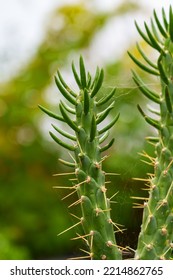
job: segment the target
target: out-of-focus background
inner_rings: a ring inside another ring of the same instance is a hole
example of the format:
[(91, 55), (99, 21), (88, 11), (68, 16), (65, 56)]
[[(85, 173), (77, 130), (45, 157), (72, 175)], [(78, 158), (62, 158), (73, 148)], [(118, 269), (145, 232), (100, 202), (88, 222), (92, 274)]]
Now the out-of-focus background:
[(1, 0), (0, 19), (0, 259), (62, 259), (79, 256), (81, 244), (78, 240), (71, 241), (77, 229), (73, 229), (57, 237), (58, 233), (71, 226), (76, 219), (68, 213), (80, 214), (78, 207), (69, 210), (67, 206), (73, 202), (71, 196), (62, 202), (61, 198), (68, 192), (52, 189), (56, 185), (70, 185), (69, 177), (52, 177), (53, 173), (72, 172), (69, 168), (63, 167), (58, 161), (58, 157), (66, 157), (66, 152), (49, 138), (49, 132), (52, 120), (38, 109), (38, 103), (58, 113), (58, 103), (61, 97), (55, 85), (53, 77), (58, 68), (72, 88), (76, 89), (70, 70), (72, 60), (78, 65), (78, 58), (82, 54), (86, 62), (88, 70), (94, 73), (96, 66), (103, 67), (105, 71), (105, 79), (102, 94), (108, 93), (112, 87), (116, 87), (115, 108), (111, 115), (121, 112), (120, 119), (111, 132), (116, 141), (110, 152), (111, 156), (105, 161), (103, 166), (105, 171), (119, 173), (119, 176), (106, 177), (113, 182), (109, 186), (108, 191), (109, 197), (118, 191), (116, 198), (118, 204), (112, 204), (112, 219), (125, 226), (125, 232), (117, 234), (118, 244), (125, 245), (135, 248), (138, 234), (140, 228), (142, 209), (133, 208), (134, 201), (131, 197), (137, 195), (145, 196), (144, 183), (132, 179), (137, 177), (146, 178), (148, 173), (152, 173), (152, 167), (143, 163), (141, 154), (144, 150), (153, 155), (153, 147), (146, 144), (145, 137), (156, 133), (144, 122), (137, 109), (138, 103), (145, 108), (148, 101), (141, 96), (131, 78), (131, 68), (135, 69), (140, 72), (146, 82), (158, 90), (158, 81), (138, 70), (127, 54), (127, 49), (137, 55), (135, 44), (137, 40), (148, 54), (154, 58), (156, 54), (142, 41), (137, 32), (134, 23), (136, 19), (143, 30), (144, 19), (149, 23), (154, 7), (160, 16), (162, 6), (168, 12), (170, 1), (97, 0), (78, 1), (52, 0)]

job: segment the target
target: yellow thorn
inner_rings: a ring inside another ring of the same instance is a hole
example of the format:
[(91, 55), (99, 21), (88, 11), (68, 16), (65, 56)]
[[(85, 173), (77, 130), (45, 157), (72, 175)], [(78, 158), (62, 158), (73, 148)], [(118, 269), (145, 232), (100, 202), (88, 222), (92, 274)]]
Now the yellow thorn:
[(135, 252), (137, 251), (132, 248), (128, 246), (126, 246), (126, 248), (135, 253), (137, 253)]
[(86, 241), (85, 237), (91, 236), (91, 233), (85, 235), (81, 235), (77, 234), (79, 236), (72, 238), (70, 239), (73, 240), (84, 239)]
[(109, 199), (111, 202), (111, 199), (115, 197), (119, 192), (118, 190), (117, 192), (112, 195)]
[(73, 179), (69, 179), (69, 181), (75, 181), (79, 179), (76, 178), (71, 178)]
[(109, 175), (112, 176), (116, 175), (120, 175), (122, 174), (114, 173), (107, 173), (106, 171), (105, 175)]
[(164, 205), (166, 205), (168, 203), (167, 200), (168, 199), (164, 199), (160, 201), (159, 202), (160, 205), (155, 209), (158, 210), (159, 210), (161, 206), (162, 207)]
[(119, 202), (115, 201), (112, 201), (111, 199), (110, 204), (117, 204)]
[(119, 232), (123, 233), (123, 231), (117, 226), (122, 226), (123, 228), (123, 225), (113, 222), (112, 219), (109, 219), (108, 222), (112, 224), (116, 229), (118, 229)]
[(79, 257), (69, 258), (66, 260), (79, 260), (82, 259), (80, 260), (84, 259), (88, 259), (92, 257), (90, 256), (81, 256)]
[(147, 158), (153, 163), (155, 162), (155, 158), (150, 156), (151, 155), (148, 155), (144, 150), (143, 153), (137, 153), (140, 155)]
[(123, 247), (116, 244), (112, 243), (112, 241), (108, 241), (107, 244), (108, 247), (114, 246), (115, 247), (122, 250), (129, 251), (126, 247)]
[(112, 182), (110, 181), (106, 181), (105, 184), (110, 184)]
[(144, 205), (143, 204), (133, 203), (133, 208), (144, 208)]
[(81, 220), (81, 218), (80, 218), (74, 214), (73, 213), (69, 213), (69, 214), (79, 220)]
[(148, 165), (153, 166), (153, 163), (150, 163), (144, 160), (141, 160), (141, 162), (143, 162)]
[(69, 173), (63, 173), (53, 174), (53, 176), (61, 176), (70, 175), (74, 175), (75, 173), (76, 172), (71, 172)]
[[(115, 230), (114, 233), (119, 233), (120, 231), (119, 230)], [(121, 232), (122, 233), (128, 229), (122, 229)]]
[(74, 190), (74, 191), (62, 198), (61, 200), (63, 200), (69, 197), (74, 194), (77, 190)]
[(81, 251), (87, 254), (91, 257), (91, 255), (92, 253), (80, 248)]
[(90, 246), (91, 251), (93, 247), (93, 243), (94, 231), (91, 230), (90, 233), (91, 239)]
[(172, 243), (170, 243), (170, 247), (166, 250), (162, 256), (159, 257), (162, 258), (164, 261), (165, 258), (164, 257), (171, 249), (172, 251), (173, 245)]
[(51, 188), (64, 189), (75, 189), (75, 186), (70, 187), (62, 186), (54, 186)]
[(136, 178), (132, 178), (132, 180), (142, 181), (146, 182), (150, 182), (150, 179)]
[(75, 164), (76, 164), (76, 160), (75, 159), (71, 154), (72, 153), (68, 152), (69, 156), (71, 157)]
[(87, 179), (73, 186), (76, 187), (77, 187), (85, 183), (89, 183), (91, 179), (88, 175)]
[(173, 159), (172, 159), (165, 170), (163, 171), (165, 175), (167, 173), (169, 169), (173, 162)]
[(149, 200), (149, 198), (143, 197), (134, 197), (132, 196), (129, 198), (133, 199), (142, 200)]
[(68, 231), (82, 223), (82, 217), (80, 221), (81, 222), (79, 222), (72, 226), (63, 231), (56, 236), (59, 236)]
[(81, 203), (82, 201), (82, 196), (81, 198), (69, 205), (68, 208), (72, 208), (70, 207), (75, 206)]
[(100, 164), (110, 156), (106, 155), (101, 159), (102, 160), (98, 163)]

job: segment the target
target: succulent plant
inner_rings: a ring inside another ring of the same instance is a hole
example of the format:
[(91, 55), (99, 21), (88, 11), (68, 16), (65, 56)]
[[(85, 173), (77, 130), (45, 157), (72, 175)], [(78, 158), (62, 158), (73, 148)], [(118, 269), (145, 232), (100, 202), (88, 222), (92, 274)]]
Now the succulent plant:
[[(80, 56), (79, 65), (79, 74), (72, 63), (72, 69), (74, 77), (79, 89), (78, 94), (70, 89), (58, 71), (55, 80), (57, 87), (70, 106), (61, 100), (59, 105), (60, 115), (50, 111), (42, 106), (39, 106), (41, 110), (56, 120), (66, 123), (71, 129), (73, 133), (66, 132), (57, 126), (53, 125), (54, 130), (72, 142), (72, 145), (62, 140), (50, 131), (50, 136), (61, 146), (74, 153), (71, 157), (74, 161), (70, 162), (61, 159), (60, 161), (67, 166), (74, 168), (77, 183), (68, 188), (72, 191), (69, 195), (76, 193), (78, 196), (78, 200), (73, 202), (69, 207), (80, 204), (82, 216), (76, 224), (69, 228), (70, 229), (81, 224), (84, 233), (76, 237), (85, 241), (88, 247), (87, 256), (81, 258), (115, 260), (122, 259), (123, 248), (117, 245), (114, 231), (114, 227), (119, 228), (115, 221), (114, 223), (110, 216), (110, 199), (107, 199), (105, 183), (105, 173), (102, 169), (102, 163), (105, 158), (102, 153), (110, 148), (114, 142), (114, 139), (103, 146), (103, 142), (108, 138), (109, 131), (120, 117), (118, 113), (108, 124), (100, 126), (114, 106), (114, 101), (111, 100), (115, 93), (115, 89), (100, 99), (97, 97), (103, 82), (104, 74), (102, 69), (97, 68), (94, 78), (91, 77), (90, 73), (86, 73), (83, 58)], [(155, 119), (145, 114), (138, 104), (139, 111), (146, 121), (157, 130), (157, 137), (147, 137), (147, 140), (154, 145), (155, 149), (156, 157), (154, 158), (146, 154), (147, 158), (150, 159), (154, 167), (154, 174), (149, 177), (147, 181), (149, 196), (142, 206), (144, 209), (142, 223), (135, 255), (135, 259), (144, 260), (160, 260), (171, 259), (171, 255), (173, 250), (173, 14), (171, 6), (169, 12), (169, 19), (162, 8), (162, 24), (154, 10), (154, 20), (151, 20), (151, 28), (145, 23), (145, 32), (142, 31), (136, 22), (135, 23), (137, 30), (146, 43), (158, 52), (158, 56), (157, 63), (153, 63), (145, 54), (141, 47), (137, 43), (137, 49), (147, 65), (140, 61), (133, 55), (128, 52), (132, 60), (144, 71), (159, 78), (158, 81), (161, 91), (157, 92), (147, 86), (135, 71), (133, 71), (133, 79), (142, 94), (147, 97), (150, 101), (157, 105), (158, 110), (150, 108), (150, 113), (155, 114), (157, 118)]]
[[(133, 78), (140, 91), (151, 101), (157, 105), (154, 109), (150, 109), (151, 113), (156, 115), (158, 118), (153, 118), (145, 114), (138, 104), (138, 109), (146, 121), (157, 130), (157, 136), (147, 138), (150, 143), (154, 144), (155, 148), (156, 158), (149, 157), (154, 166), (154, 173), (148, 181), (149, 193), (149, 197), (144, 204), (144, 208), (142, 224), (135, 257), (137, 259), (162, 260), (171, 258), (171, 253), (173, 249), (173, 14), (171, 6), (169, 12), (169, 18), (167, 18), (164, 9), (162, 9), (162, 23), (158, 17), (156, 12), (154, 10), (154, 21), (151, 19), (151, 29), (145, 22), (145, 34), (135, 22), (136, 28), (141, 36), (147, 44), (157, 51), (158, 55), (157, 63), (154, 63), (147, 57), (138, 44), (137, 45), (138, 50), (144, 60), (148, 65), (144, 64), (137, 59), (130, 52), (129, 54), (133, 61), (144, 71), (159, 78), (157, 83), (160, 83), (161, 92), (156, 92), (148, 87), (137, 74), (133, 70)], [(158, 106), (158, 111), (154, 110)]]
[[(61, 116), (54, 113), (41, 106), (39, 106), (46, 114), (55, 119), (66, 123), (73, 132), (72, 134), (61, 129), (57, 126), (53, 125), (54, 130), (66, 138), (71, 140), (73, 144), (69, 144), (59, 138), (54, 133), (50, 132), (51, 137), (61, 146), (74, 153), (73, 162), (68, 162), (61, 159), (60, 161), (67, 166), (74, 168), (77, 183), (70, 188), (73, 193), (77, 192), (78, 200), (69, 206), (80, 204), (81, 208), (82, 216), (76, 225), (82, 224), (84, 234), (77, 237), (86, 241), (89, 250), (86, 258), (97, 259), (121, 259), (120, 247), (116, 245), (114, 230), (115, 225), (110, 216), (110, 201), (107, 197), (106, 193), (107, 189), (105, 185), (105, 173), (102, 169), (102, 163), (106, 156), (102, 157), (102, 153), (110, 148), (114, 142), (114, 139), (104, 145), (102, 144), (107, 138), (111, 127), (115, 124), (119, 117), (118, 113), (109, 123), (104, 126), (100, 126), (114, 106), (114, 101), (111, 100), (115, 93), (115, 88), (107, 95), (98, 100), (97, 95), (103, 83), (104, 73), (102, 69), (97, 68), (94, 79), (91, 77), (90, 73), (86, 73), (83, 58), (80, 56), (79, 65), (79, 75), (73, 63), (72, 69), (75, 80), (79, 88), (78, 94), (70, 89), (62, 77), (59, 71), (55, 77), (56, 85), (63, 96), (68, 102), (70, 106), (61, 100), (59, 106)], [(99, 110), (105, 105), (106, 108), (101, 111)]]

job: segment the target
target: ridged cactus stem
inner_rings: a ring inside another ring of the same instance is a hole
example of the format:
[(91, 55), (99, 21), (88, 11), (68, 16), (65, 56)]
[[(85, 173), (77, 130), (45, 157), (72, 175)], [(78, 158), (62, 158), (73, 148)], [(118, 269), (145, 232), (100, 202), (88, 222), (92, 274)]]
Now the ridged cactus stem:
[[(92, 79), (90, 73), (87, 75), (82, 57), (80, 57), (79, 67), (80, 71), (78, 74), (73, 63), (72, 66), (74, 77), (79, 88), (79, 93), (77, 94), (70, 90), (59, 72), (55, 79), (56, 85), (64, 97), (71, 103), (72, 107), (61, 101), (59, 107), (61, 116), (49, 111), (43, 107), (39, 106), (45, 113), (54, 118), (67, 123), (74, 133), (72, 135), (59, 129), (58, 127), (53, 126), (60, 134), (73, 141), (74, 145), (67, 144), (60, 139), (51, 132), (49, 133), (57, 143), (69, 150), (74, 152), (74, 162), (67, 162), (61, 159), (61, 162), (74, 168), (77, 182), (72, 189), (78, 193), (78, 200), (70, 205), (72, 206), (80, 203), (82, 215), (80, 222), (83, 228), (84, 234), (81, 238), (86, 241), (86, 243), (89, 248), (89, 257), (92, 259), (121, 259), (121, 253), (119, 247), (117, 246), (114, 231), (114, 224), (111, 219), (110, 214), (110, 202), (106, 195), (105, 178), (105, 173), (102, 169), (102, 152), (108, 149), (113, 144), (114, 139), (104, 146), (100, 145), (108, 136), (108, 131), (118, 120), (119, 114), (107, 125), (99, 130), (98, 126), (107, 116), (113, 107), (114, 101), (109, 105), (110, 101), (114, 94), (115, 90), (100, 100), (96, 101), (96, 96), (102, 85), (104, 75), (103, 70), (97, 69), (94, 79)], [(98, 111), (101, 106), (106, 104), (107, 107), (101, 112)]]
[[(144, 34), (136, 24), (138, 31), (145, 41), (159, 53), (157, 64), (153, 64), (144, 54), (139, 47), (138, 49), (143, 58), (149, 65), (149, 67), (143, 64), (139, 61), (131, 54), (129, 54), (133, 61), (141, 68), (148, 73), (156, 75), (160, 78), (160, 84), (161, 92), (159, 93), (155, 92), (147, 87), (135, 72), (133, 74), (134, 81), (138, 85), (141, 92), (148, 98), (159, 106), (159, 112), (157, 112), (157, 119), (153, 119), (145, 114), (142, 109), (138, 106), (140, 112), (147, 122), (158, 130), (158, 137), (154, 138), (147, 137), (149, 138), (147, 139), (155, 145), (156, 158), (151, 162), (154, 162), (154, 174), (149, 180), (149, 198), (144, 204), (143, 219), (136, 252), (135, 258), (139, 259), (160, 260), (171, 259), (171, 255), (173, 248), (173, 17), (172, 8), (170, 7), (168, 20), (165, 13), (162, 9), (163, 25), (160, 21), (155, 11), (154, 12), (154, 16), (155, 24), (152, 20), (151, 31), (145, 22), (146, 35)], [(152, 114), (155, 110), (151, 110)]]

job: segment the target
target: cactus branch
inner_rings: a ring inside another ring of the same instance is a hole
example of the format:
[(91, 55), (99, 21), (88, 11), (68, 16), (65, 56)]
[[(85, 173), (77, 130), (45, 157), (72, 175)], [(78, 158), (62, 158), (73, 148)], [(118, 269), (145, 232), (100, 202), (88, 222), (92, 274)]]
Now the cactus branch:
[[(105, 174), (102, 170), (102, 161), (106, 158), (101, 158), (101, 153), (109, 149), (114, 144), (114, 139), (101, 147), (100, 146), (107, 138), (109, 134), (109, 129), (115, 124), (119, 117), (119, 114), (112, 119), (107, 125), (98, 130), (98, 123), (100, 127), (114, 106), (114, 102), (107, 104), (114, 95), (115, 88), (106, 96), (96, 101), (96, 97), (103, 83), (104, 73), (102, 69), (97, 68), (95, 76), (92, 81), (90, 73), (86, 74), (84, 62), (82, 57), (79, 58), (79, 75), (77, 72), (73, 62), (72, 69), (74, 77), (79, 88), (79, 92), (75, 93), (70, 90), (59, 72), (55, 80), (57, 87), (64, 97), (74, 106), (70, 107), (60, 100), (59, 108), (62, 116), (57, 116), (46, 109), (42, 110), (50, 116), (63, 121), (74, 131), (75, 135), (70, 134), (62, 130), (56, 125), (52, 125), (56, 131), (66, 138), (74, 142), (74, 145), (68, 144), (60, 139), (51, 132), (50, 135), (56, 143), (70, 151), (74, 152), (73, 162), (66, 161), (62, 159), (58, 159), (65, 165), (75, 169), (76, 183), (73, 187), (67, 187), (71, 192), (62, 199), (65, 199), (77, 192), (78, 199), (72, 202), (68, 207), (69, 208), (80, 205), (82, 216), (76, 224), (63, 231), (61, 234), (80, 225), (83, 227), (84, 234), (77, 237), (84, 240), (88, 247), (87, 255), (83, 258), (100, 259), (122, 259), (121, 253), (122, 247), (117, 245), (114, 232), (114, 227), (119, 227), (110, 219), (110, 202), (106, 195), (106, 187)], [(107, 106), (102, 111), (98, 111), (100, 105)], [(73, 120), (71, 117), (69, 114), (73, 114)], [(65, 188), (60, 186), (55, 188)]]
[[(135, 256), (136, 259), (162, 260), (167, 259), (171, 259), (171, 253), (173, 249), (172, 243), (173, 237), (173, 185), (172, 181), (173, 171), (172, 167), (173, 159), (173, 108), (173, 100), (172, 96), (173, 82), (172, 76), (173, 54), (173, 18), (172, 9), (170, 6), (169, 15), (169, 21), (167, 20), (164, 9), (162, 9), (163, 26), (161, 23), (155, 11), (154, 12), (154, 19), (156, 23), (156, 27), (152, 26), (152, 32), (146, 24), (145, 25), (147, 36), (141, 32), (137, 24), (136, 25), (138, 32), (147, 43), (159, 52), (159, 56), (157, 62), (158, 71), (160, 79), (161, 94), (153, 93), (150, 89), (146, 88), (141, 80), (136, 73), (133, 72), (133, 79), (143, 94), (152, 101), (159, 104), (159, 112), (156, 112), (158, 120), (153, 120), (145, 114), (138, 104), (138, 108), (141, 114), (149, 124), (156, 128), (158, 132), (158, 137), (147, 137), (147, 140), (155, 146), (156, 158), (150, 162), (154, 164), (154, 175), (150, 175), (149, 182), (147, 182), (147, 186), (149, 186), (149, 198), (145, 199), (146, 202), (142, 205), (135, 205), (144, 208), (142, 224)], [(140, 49), (138, 47), (138, 50), (148, 64), (148, 62)], [(135, 63), (137, 61), (134, 57), (130, 56)], [(141, 67), (140, 62), (137, 66)], [(159, 33), (159, 37), (155, 35)]]

